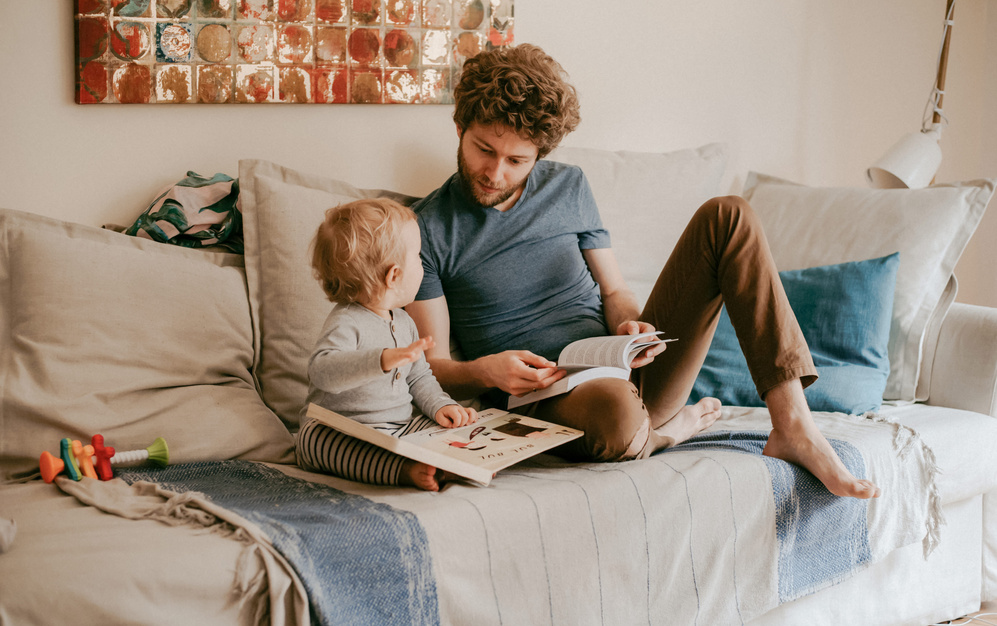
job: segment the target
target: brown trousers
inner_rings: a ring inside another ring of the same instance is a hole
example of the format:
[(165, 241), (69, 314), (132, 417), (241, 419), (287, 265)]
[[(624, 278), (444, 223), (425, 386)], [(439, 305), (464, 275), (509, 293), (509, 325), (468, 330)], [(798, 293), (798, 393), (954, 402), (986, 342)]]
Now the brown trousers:
[[(760, 397), (780, 383), (799, 378), (805, 387), (817, 380), (816, 369), (802, 333), (788, 302), (758, 218), (745, 200), (733, 196), (712, 199), (700, 207), (689, 223), (658, 278), (640, 318), (677, 340), (650, 364), (633, 372), (632, 382), (615, 379), (601, 379), (582, 384), (569, 393), (537, 403), (528, 412), (536, 417), (585, 430), (585, 436), (557, 450), (569, 459), (589, 461), (609, 461), (646, 456), (659, 449), (675, 444), (673, 440), (654, 432), (684, 407), (712, 342), (722, 305), (726, 306)], [(628, 450), (638, 433), (645, 429), (650, 418), (649, 442), (639, 451)]]

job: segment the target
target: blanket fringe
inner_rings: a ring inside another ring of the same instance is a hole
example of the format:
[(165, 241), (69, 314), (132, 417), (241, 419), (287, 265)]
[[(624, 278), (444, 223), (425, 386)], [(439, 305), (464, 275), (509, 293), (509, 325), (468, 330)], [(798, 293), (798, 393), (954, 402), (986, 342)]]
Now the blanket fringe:
[(890, 425), (894, 429), (893, 445), (900, 459), (906, 459), (915, 449), (919, 449), (923, 457), (923, 477), (927, 485), (927, 498), (928, 516), (926, 522), (926, 534), (922, 542), (923, 556), (926, 560), (940, 542), (942, 525), (946, 523), (942, 509), (936, 478), (940, 471), (934, 452), (923, 440), (915, 430), (890, 418), (875, 412), (867, 412), (860, 417), (873, 422)]
[(243, 528), (224, 520), (200, 507), (200, 502), (207, 498), (203, 494), (193, 491), (172, 494), (159, 508), (148, 511), (148, 517), (172, 525), (189, 525), (200, 526), (213, 533), (236, 540), (244, 545), (237, 562), (234, 585), (232, 592), (239, 604), (240, 611), (253, 610), (252, 623), (262, 625), (270, 623), (269, 579), (266, 569), (254, 566), (253, 561), (262, 560), (259, 543)]
[[(270, 584), (267, 568), (254, 566), (254, 561), (265, 561), (259, 540), (243, 527), (233, 523), (204, 508), (211, 505), (206, 496), (196, 491), (178, 492), (168, 491), (151, 482), (139, 482), (129, 485), (118, 479), (108, 482), (77, 482), (61, 476), (56, 479), (57, 486), (66, 493), (77, 498), (80, 502), (128, 519), (149, 519), (172, 526), (191, 526), (200, 528), (207, 532), (238, 541), (243, 546), (238, 558), (232, 592), (241, 614), (252, 610), (253, 624), (269, 624), (271, 615)], [(103, 494), (103, 499), (94, 495)]]
[[(244, 611), (248, 608), (255, 607), (252, 623), (260, 625), (270, 624), (269, 579), (266, 569), (254, 567), (252, 563), (254, 559), (262, 559), (259, 546), (254, 542), (242, 551), (237, 562), (236, 573), (236, 582), (234, 592), (239, 598), (240, 610)], [(259, 601), (251, 602), (251, 600), (259, 597)]]

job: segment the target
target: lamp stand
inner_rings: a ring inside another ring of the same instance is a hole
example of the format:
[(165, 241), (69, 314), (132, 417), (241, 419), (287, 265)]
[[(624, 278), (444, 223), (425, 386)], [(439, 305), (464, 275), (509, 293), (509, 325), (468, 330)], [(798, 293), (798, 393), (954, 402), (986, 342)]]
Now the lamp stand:
[(932, 124), (940, 124), (942, 120), (940, 112), (945, 89), (945, 81), (951, 35), (954, 6), (954, 0), (948, 0), (947, 4), (945, 17), (947, 25), (939, 58), (939, 65), (936, 79), (937, 97), (932, 118)]

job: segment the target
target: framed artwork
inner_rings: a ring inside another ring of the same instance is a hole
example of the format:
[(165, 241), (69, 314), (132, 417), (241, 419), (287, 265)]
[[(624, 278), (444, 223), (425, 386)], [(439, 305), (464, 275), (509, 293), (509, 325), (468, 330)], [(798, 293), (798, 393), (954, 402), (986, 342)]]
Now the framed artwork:
[(76, 100), (79, 104), (294, 103), (432, 104), (452, 102), (452, 87), (465, 60), (481, 51), (513, 44), (513, 0), (75, 0)]

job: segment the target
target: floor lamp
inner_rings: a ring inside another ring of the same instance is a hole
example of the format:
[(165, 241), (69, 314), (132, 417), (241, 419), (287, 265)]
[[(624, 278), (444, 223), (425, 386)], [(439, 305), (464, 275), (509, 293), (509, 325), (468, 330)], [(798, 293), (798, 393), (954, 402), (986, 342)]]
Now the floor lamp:
[(875, 188), (921, 188), (931, 183), (943, 157), (939, 144), (944, 119), (942, 105), (945, 88), (945, 79), (953, 19), (954, 0), (947, 0), (941, 48), (939, 53), (936, 80), (926, 108), (921, 131), (907, 134), (903, 137), (867, 171), (868, 182)]

